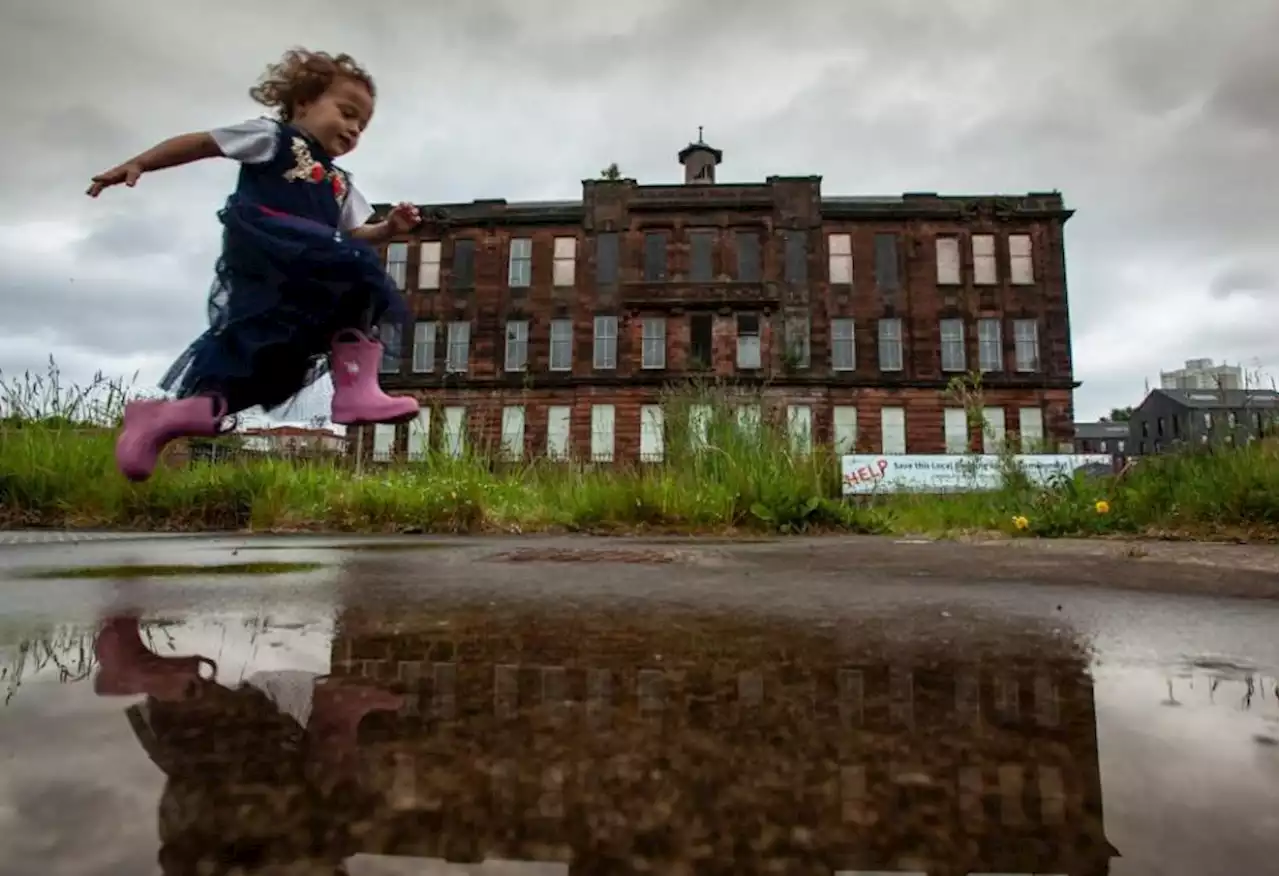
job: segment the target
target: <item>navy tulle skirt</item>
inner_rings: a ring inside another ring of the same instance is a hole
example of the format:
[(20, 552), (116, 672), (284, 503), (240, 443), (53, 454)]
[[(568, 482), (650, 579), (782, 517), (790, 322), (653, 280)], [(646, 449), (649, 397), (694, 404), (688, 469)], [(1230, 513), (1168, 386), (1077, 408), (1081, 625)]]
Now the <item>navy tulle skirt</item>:
[(225, 398), (230, 414), (258, 405), (268, 410), (282, 408), (301, 390), (328, 372), (327, 354), (334, 334), (347, 327), (367, 331), (384, 321), (402, 322), (408, 318), (405, 303), (374, 248), (318, 222), (268, 210), (233, 196), (218, 215), (224, 227), (223, 248), (209, 300), (209, 328), (176, 360), (161, 381), (161, 387), (181, 398), (205, 392), (218, 392)]

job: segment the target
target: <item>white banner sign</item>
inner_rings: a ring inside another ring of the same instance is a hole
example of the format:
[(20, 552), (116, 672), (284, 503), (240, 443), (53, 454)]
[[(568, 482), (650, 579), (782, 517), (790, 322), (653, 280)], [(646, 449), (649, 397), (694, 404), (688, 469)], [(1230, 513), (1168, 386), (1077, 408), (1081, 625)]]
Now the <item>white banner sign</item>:
[[(1001, 458), (995, 455), (847, 455), (842, 457), (843, 494), (847, 496), (871, 494), (881, 492), (936, 492), (981, 491), (998, 489), (1002, 482)], [(1033, 483), (1046, 484), (1055, 475), (1064, 474), (1069, 476), (1082, 467), (1102, 467), (1110, 471), (1114, 462), (1109, 454), (1027, 454), (1012, 457)]]

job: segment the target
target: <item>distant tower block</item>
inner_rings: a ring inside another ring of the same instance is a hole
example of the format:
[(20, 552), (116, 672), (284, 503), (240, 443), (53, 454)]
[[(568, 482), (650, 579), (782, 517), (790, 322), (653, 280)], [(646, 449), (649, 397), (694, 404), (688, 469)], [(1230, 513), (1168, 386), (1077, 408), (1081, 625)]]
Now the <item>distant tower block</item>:
[(715, 172), (716, 166), (722, 162), (722, 152), (712, 147), (703, 141), (701, 125), (698, 130), (698, 139), (680, 151), (678, 158), (685, 170), (684, 184), (712, 184), (716, 183)]

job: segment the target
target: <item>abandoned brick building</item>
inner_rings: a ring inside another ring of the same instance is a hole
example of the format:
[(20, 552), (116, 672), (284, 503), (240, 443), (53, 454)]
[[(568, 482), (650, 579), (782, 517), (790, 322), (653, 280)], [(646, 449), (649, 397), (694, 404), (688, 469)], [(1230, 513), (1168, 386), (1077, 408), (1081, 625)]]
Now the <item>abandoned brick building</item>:
[[(663, 391), (674, 383), (708, 377), (744, 392), (738, 416), (769, 416), (788, 424), (798, 443), (877, 453), (940, 453), (982, 449), (1016, 433), (1026, 450), (1069, 448), (1073, 438), (1073, 379), (1063, 237), (1068, 210), (1057, 192), (1006, 196), (943, 196), (926, 192), (883, 197), (823, 196), (820, 177), (770, 177), (762, 183), (720, 183), (714, 177), (723, 154), (700, 140), (680, 151), (684, 183), (648, 185), (626, 178), (585, 180), (580, 201), (508, 202), (502, 199), (423, 207), (423, 225), (386, 247), (387, 268), (406, 292), (415, 318), (411, 325), (381, 327), (386, 348), (381, 379), (389, 391), (412, 392), (425, 404), (419, 422), (363, 430), (364, 453), (420, 455), (430, 446), (455, 452), (473, 440), (520, 458), (543, 456), (624, 462), (662, 459), (664, 447)], [(946, 390), (952, 379), (981, 370), (984, 425), (974, 421)]]

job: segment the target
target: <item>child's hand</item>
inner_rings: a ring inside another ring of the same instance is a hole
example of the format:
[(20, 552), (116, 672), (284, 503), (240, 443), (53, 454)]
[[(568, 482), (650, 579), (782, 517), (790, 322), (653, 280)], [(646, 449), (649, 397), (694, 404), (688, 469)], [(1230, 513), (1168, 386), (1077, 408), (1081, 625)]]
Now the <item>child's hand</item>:
[(138, 163), (125, 163), (93, 177), (92, 183), (86, 193), (91, 197), (96, 197), (106, 188), (123, 183), (130, 187), (135, 186), (138, 179), (144, 171)]
[(417, 226), (422, 221), (418, 208), (413, 204), (406, 202), (401, 202), (394, 207), (388, 215), (386, 220), (391, 230), (397, 234), (406, 232)]

